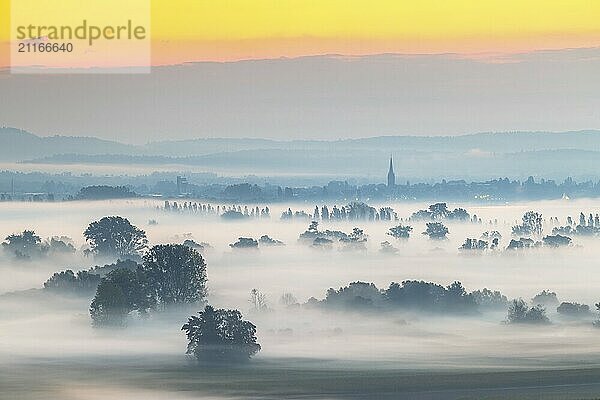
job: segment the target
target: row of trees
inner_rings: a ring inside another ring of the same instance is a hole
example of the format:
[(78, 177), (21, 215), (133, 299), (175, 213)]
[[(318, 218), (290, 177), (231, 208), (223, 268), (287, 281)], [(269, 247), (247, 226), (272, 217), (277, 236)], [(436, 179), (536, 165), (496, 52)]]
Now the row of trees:
[(461, 283), (457, 281), (445, 287), (436, 283), (412, 280), (407, 280), (400, 283), (392, 282), (387, 289), (378, 289), (373, 283), (361, 282), (353, 282), (348, 285), (337, 290), (330, 288), (327, 292), (325, 299), (319, 301), (313, 298), (309, 300), (309, 304), (330, 308), (357, 311), (374, 308), (383, 310), (398, 309), (410, 311), (441, 313), (473, 313), (478, 311), (482, 308), (492, 308), (505, 307), (508, 301), (506, 297), (499, 292), (486, 289), (469, 293), (465, 289)]
[(185, 201), (182, 203), (166, 200), (164, 203), (163, 210), (167, 212), (183, 213), (203, 215), (212, 215), (221, 216), (227, 218), (227, 215), (239, 214), (243, 218), (270, 218), (270, 210), (268, 206), (262, 207), (256, 206), (254, 207), (246, 205), (220, 205), (215, 206), (210, 204), (205, 204), (189, 201)]
[[(569, 246), (572, 240), (571, 238), (557, 234), (558, 235), (550, 235), (543, 237), (541, 241), (536, 241), (530, 238), (526, 238), (512, 239), (506, 249), (507, 250), (514, 250), (545, 247), (554, 248)], [(499, 248), (499, 237), (491, 238), (491, 241), (481, 239), (467, 238), (463, 244), (458, 249), (462, 251), (477, 251), (494, 250)]]
[[(520, 298), (509, 301), (501, 292), (484, 289), (471, 292), (467, 292), (461, 283), (457, 281), (445, 287), (436, 283), (412, 280), (408, 280), (401, 283), (392, 282), (387, 289), (378, 289), (373, 283), (363, 282), (353, 282), (336, 290), (332, 288), (328, 290), (324, 299), (320, 301), (314, 298), (309, 299), (307, 305), (347, 311), (367, 311), (375, 309), (382, 311), (397, 310), (436, 313), (469, 314), (480, 312), (484, 310), (507, 310), (507, 323), (516, 324), (546, 324), (551, 322), (546, 312), (546, 307), (556, 307), (556, 313), (566, 318), (584, 318), (592, 315), (589, 306), (573, 302), (562, 302), (557, 308), (558, 301), (555, 293), (547, 291), (542, 292), (533, 298), (530, 305)], [(600, 313), (600, 302), (595, 306)], [(593, 324), (600, 326), (600, 321)]]
[(312, 214), (306, 212), (302, 210), (294, 211), (290, 208), (282, 213), (281, 220), (289, 220), (296, 219), (317, 221), (398, 221), (397, 213), (390, 207), (383, 207), (378, 210), (375, 208), (363, 202), (354, 201), (344, 206), (339, 207), (335, 204), (331, 209), (326, 205), (316, 206)]

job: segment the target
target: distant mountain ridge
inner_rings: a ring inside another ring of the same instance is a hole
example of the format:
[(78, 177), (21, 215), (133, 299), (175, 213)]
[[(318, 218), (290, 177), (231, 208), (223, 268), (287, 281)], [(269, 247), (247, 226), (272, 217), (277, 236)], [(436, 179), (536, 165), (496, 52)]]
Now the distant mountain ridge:
[(222, 138), (203, 138), (188, 140), (152, 142), (145, 145), (132, 145), (90, 137), (53, 136), (41, 137), (26, 131), (14, 128), (0, 128), (0, 161), (20, 161), (52, 157), (66, 154), (96, 156), (109, 154), (114, 155), (175, 157), (193, 157), (252, 150), (325, 151), (331, 152), (352, 150), (357, 151), (380, 151), (402, 153), (408, 151), (464, 152), (475, 150), (485, 153), (513, 153), (523, 151), (558, 150), (573, 150), (600, 151), (600, 130), (594, 130), (563, 132), (524, 132), (480, 133), (458, 136), (379, 136), (366, 138), (333, 140), (290, 140)]
[(7, 127), (2, 127), (0, 130), (0, 161), (18, 161), (29, 158), (34, 158), (65, 153), (92, 154), (113, 153), (126, 154), (136, 152), (133, 146), (112, 141), (89, 137), (54, 136), (42, 137), (20, 129)]

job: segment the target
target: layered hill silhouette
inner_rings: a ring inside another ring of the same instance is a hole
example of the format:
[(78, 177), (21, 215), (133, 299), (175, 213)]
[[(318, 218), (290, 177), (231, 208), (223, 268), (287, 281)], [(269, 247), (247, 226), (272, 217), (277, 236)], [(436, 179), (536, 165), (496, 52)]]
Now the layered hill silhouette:
[(595, 166), (600, 153), (600, 131), (550, 132), (527, 132), (481, 133), (459, 136), (392, 136), (337, 140), (288, 140), (221, 138), (200, 138), (192, 140), (154, 142), (143, 145), (132, 145), (89, 137), (50, 136), (44, 137), (14, 128), (0, 128), (0, 161), (34, 164), (106, 164), (159, 166), (168, 165), (194, 166), (207, 170), (268, 174), (277, 172), (364, 176), (380, 175), (391, 153), (400, 176), (413, 178), (417, 177), (482, 178), (486, 177), (535, 175), (548, 178), (570, 176), (593, 178), (598, 176)]

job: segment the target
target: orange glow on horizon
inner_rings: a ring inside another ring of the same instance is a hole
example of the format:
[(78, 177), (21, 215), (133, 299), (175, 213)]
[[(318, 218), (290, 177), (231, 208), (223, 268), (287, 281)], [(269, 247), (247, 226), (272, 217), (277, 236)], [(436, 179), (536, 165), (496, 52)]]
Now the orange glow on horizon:
[[(418, 54), (455, 53), (472, 57), (482, 54), (500, 54), (600, 46), (600, 2), (587, 0), (423, 0), (417, 1), (383, 0), (362, 1), (356, 0), (323, 0), (316, 2), (297, 0), (233, 0), (218, 2), (203, 0), (152, 0), (152, 65), (163, 65), (205, 61), (229, 61), (329, 54), (362, 55), (387, 53)], [(9, 65), (6, 51), (9, 34), (9, 0), (0, 0), (0, 66)]]

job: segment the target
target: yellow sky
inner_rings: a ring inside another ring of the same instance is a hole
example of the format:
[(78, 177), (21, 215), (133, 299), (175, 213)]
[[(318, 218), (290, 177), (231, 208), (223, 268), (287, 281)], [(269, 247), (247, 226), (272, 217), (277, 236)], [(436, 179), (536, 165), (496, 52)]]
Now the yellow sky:
[[(351, 0), (152, 0), (152, 23), (153, 59), (155, 64), (205, 60), (227, 60), (334, 53), (349, 54), (369, 54), (387, 52), (410, 53), (483, 53), (514, 52), (571, 47), (600, 46), (600, 0), (378, 0), (363, 1)], [(1, 41), (8, 41), (8, 0), (0, 0)]]

